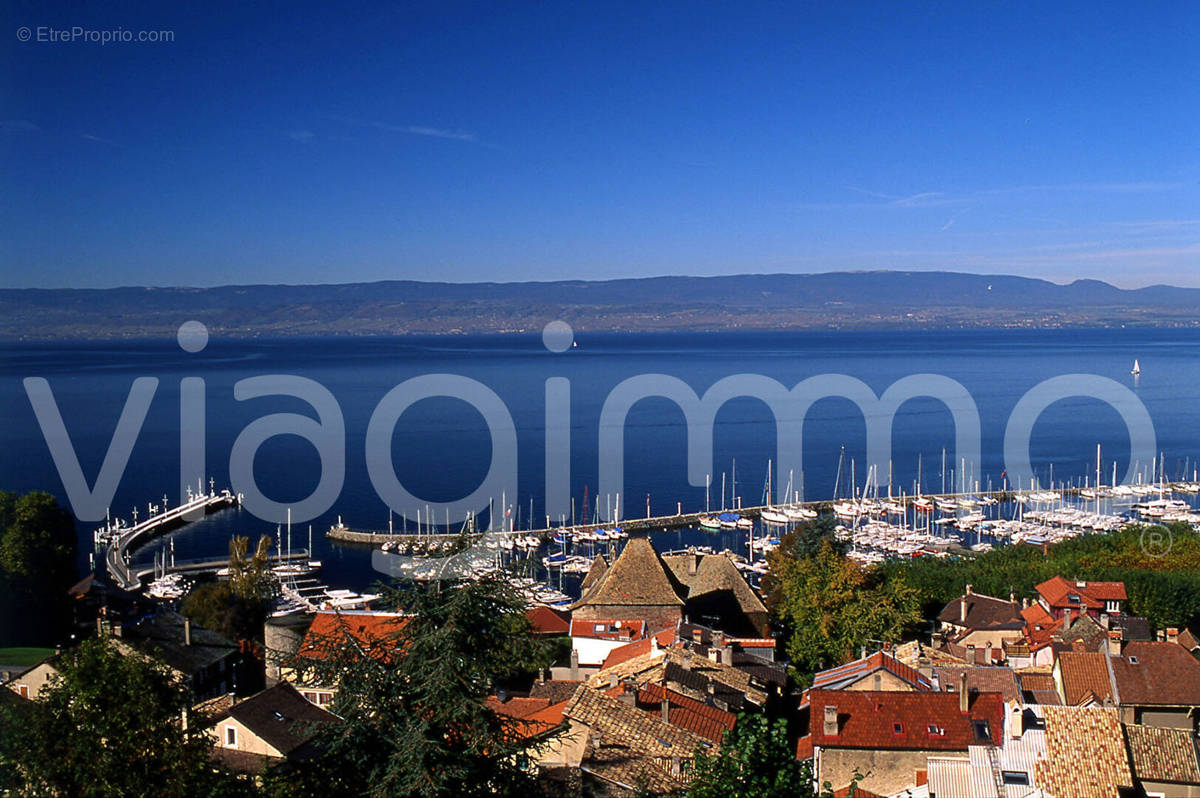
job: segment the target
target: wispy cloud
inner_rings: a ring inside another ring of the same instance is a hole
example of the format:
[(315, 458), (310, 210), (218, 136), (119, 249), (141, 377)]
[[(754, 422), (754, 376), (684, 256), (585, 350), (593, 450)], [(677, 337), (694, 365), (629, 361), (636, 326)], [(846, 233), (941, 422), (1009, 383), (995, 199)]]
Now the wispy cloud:
[(341, 123), (358, 127), (372, 128), (386, 132), (425, 137), (458, 142), (499, 150), (497, 146), (481, 139), (476, 132), (463, 129), (438, 127), (429, 125), (417, 124), (396, 124), (377, 120), (369, 121), (348, 117), (332, 115), (327, 118)]
[(38, 126), (29, 120), (19, 119), (13, 120), (0, 120), (0, 132), (7, 133), (22, 133), (35, 132), (41, 130)]
[(106, 138), (87, 133), (80, 133), (82, 139), (112, 146), (118, 146), (116, 142)]
[(1122, 222), (1115, 223), (1115, 226), (1134, 232), (1159, 233), (1184, 232), (1195, 230), (1200, 230), (1200, 219), (1182, 220), (1173, 219), (1169, 220), (1157, 220)]
[(955, 218), (950, 218), (939, 228), (939, 232), (945, 232), (949, 230), (955, 223)]
[(304, 143), (310, 142), (315, 138), (315, 134), (311, 131), (307, 130), (291, 130), (286, 135), (293, 140)]

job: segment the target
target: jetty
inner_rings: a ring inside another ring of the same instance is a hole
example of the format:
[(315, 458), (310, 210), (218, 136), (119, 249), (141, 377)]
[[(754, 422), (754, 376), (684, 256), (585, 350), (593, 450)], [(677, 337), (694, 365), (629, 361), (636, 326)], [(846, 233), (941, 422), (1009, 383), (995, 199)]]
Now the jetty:
[(150, 506), (147, 519), (139, 523), (134, 512), (134, 524), (130, 527), (121, 522), (109, 523), (95, 532), (96, 543), (108, 543), (105, 558), (107, 571), (117, 586), (124, 590), (131, 591), (141, 589), (141, 577), (152, 572), (152, 567), (136, 572), (129, 563), (134, 550), (154, 537), (184, 525), (202, 516), (240, 504), (240, 497), (227, 490), (216, 492), (210, 488), (209, 492), (195, 494), (184, 503), (172, 508)]

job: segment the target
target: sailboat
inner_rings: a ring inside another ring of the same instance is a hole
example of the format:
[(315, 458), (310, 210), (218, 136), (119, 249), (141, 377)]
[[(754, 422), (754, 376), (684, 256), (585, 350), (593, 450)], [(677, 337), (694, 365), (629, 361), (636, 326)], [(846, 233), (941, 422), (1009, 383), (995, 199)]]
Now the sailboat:
[(1140, 364), (1136, 358), (1131, 371), (1132, 375), (1136, 376), (1140, 375), (1141, 371)]

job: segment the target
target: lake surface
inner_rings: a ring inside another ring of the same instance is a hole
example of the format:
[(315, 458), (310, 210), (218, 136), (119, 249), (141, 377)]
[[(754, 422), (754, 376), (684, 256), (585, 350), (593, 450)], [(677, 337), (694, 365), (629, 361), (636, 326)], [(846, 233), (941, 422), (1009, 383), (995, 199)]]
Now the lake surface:
[[(336, 499), (327, 512), (293, 527), (293, 544), (306, 545), (309, 524), (330, 585), (364, 588), (375, 579), (367, 549), (329, 544), (322, 534), (339, 516), (353, 528), (386, 529), (389, 513), (367, 474), (365, 436), (372, 414), (388, 391), (409, 378), (432, 374), (460, 375), (482, 383), (502, 400), (514, 422), (518, 447), (518, 496), (505, 495), (514, 524), (545, 517), (545, 385), (553, 377), (570, 381), (570, 494), (580, 521), (587, 491), (589, 517), (596, 510), (601, 408), (615, 386), (636, 375), (661, 374), (680, 379), (700, 395), (720, 379), (744, 373), (767, 376), (789, 387), (815, 375), (838, 374), (860, 379), (878, 395), (903, 377), (931, 373), (954, 379), (968, 390), (981, 418), (982, 461), (965, 476), (955, 466), (955, 433), (950, 411), (935, 399), (917, 398), (902, 404), (891, 428), (893, 490), (934, 492), (966, 483), (970, 489), (1000, 488), (1005, 471), (1004, 434), (1014, 407), (1027, 392), (1046, 380), (1066, 374), (1094, 374), (1126, 387), (1149, 414), (1168, 478), (1192, 474), (1200, 457), (1200, 330), (1120, 330), (650, 334), (577, 334), (577, 347), (558, 354), (545, 349), (540, 333), (485, 337), (296, 339), (228, 341), (215, 336), (201, 353), (187, 354), (176, 342), (12, 344), (0, 345), (0, 488), (18, 491), (46, 489), (67, 501), (63, 485), (21, 380), (32, 376), (48, 380), (89, 485), (95, 479), (134, 378), (153, 377), (160, 381), (112, 504), (113, 514), (128, 518), (132, 508), (178, 500), (180, 477), (180, 379), (197, 376), (205, 380), (207, 471), (218, 489), (230, 486), (230, 453), (237, 436), (266, 413), (316, 414), (306, 402), (286, 396), (235, 400), (234, 383), (258, 375), (298, 375), (318, 382), (335, 398), (345, 424), (345, 475)], [(460, 399), (431, 398), (414, 403), (399, 419), (392, 438), (392, 461), (398, 482), (424, 502), (454, 501), (474, 491), (488, 472), (493, 452), (488, 428), (481, 414)], [(705, 509), (706, 486), (688, 484), (687, 430), (683, 413), (667, 399), (646, 398), (633, 405), (625, 423), (624, 516), (660, 515)], [(1130, 463), (1130, 438), (1119, 410), (1096, 398), (1074, 397), (1051, 404), (1033, 426), (1030, 464), (1041, 484), (1095, 480), (1097, 443), (1102, 446), (1104, 482), (1110, 482), (1115, 461), (1122, 479)], [(774, 476), (776, 486), (813, 501), (846, 494), (867, 481), (867, 424), (855, 403), (837, 397), (818, 400), (803, 417), (803, 468)], [(761, 504), (769, 461), (776, 458), (776, 420), (765, 403), (753, 398), (734, 398), (715, 414), (709, 507)], [(321, 474), (320, 459), (309, 442), (289, 434), (268, 439), (253, 457), (255, 480), (265, 495), (278, 502), (297, 502), (313, 491)], [(222, 555), (231, 534), (275, 533), (276, 526), (243, 509), (218, 514), (171, 534), (178, 558)], [(81, 547), (90, 552), (93, 522), (80, 522)], [(1150, 462), (1138, 462), (1144, 481), (1152, 481)], [(1136, 358), (1143, 371), (1136, 381), (1129, 371)], [(885, 491), (888, 478), (881, 468), (877, 480)], [(602, 496), (603, 511), (616, 497)], [(478, 508), (486, 521), (488, 501)], [(151, 545), (137, 559), (150, 559)]]

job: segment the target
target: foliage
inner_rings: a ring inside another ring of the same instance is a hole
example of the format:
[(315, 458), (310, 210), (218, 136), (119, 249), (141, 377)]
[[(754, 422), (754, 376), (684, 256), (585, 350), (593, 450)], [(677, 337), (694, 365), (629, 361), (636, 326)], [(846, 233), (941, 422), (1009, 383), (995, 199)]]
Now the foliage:
[(317, 736), (327, 752), (323, 759), (287, 779), (298, 789), (314, 790), (314, 783), (327, 792), (376, 796), (530, 796), (536, 786), (527, 764), (534, 741), (522, 738), (520, 723), (495, 712), (484, 701), (498, 682), (549, 663), (544, 646), (531, 635), (523, 600), (504, 579), (490, 577), (450, 587), (420, 586), (406, 592), (392, 591), (387, 598), (409, 616), (385, 642), (366, 648), (349, 633), (325, 642), (322, 658), (298, 658), (295, 664), (304, 680), (338, 686), (331, 710), (345, 720)]
[(786, 721), (782, 718), (772, 722), (764, 715), (739, 715), (737, 723), (725, 736), (720, 749), (714, 755), (698, 750), (695, 757), (694, 774), (687, 790), (687, 798), (728, 798), (733, 795), (748, 798), (793, 798), (804, 795), (812, 795), (811, 763), (797, 760), (788, 736)]
[[(925, 616), (933, 619), (948, 602), (961, 595), (968, 582), (978, 592), (996, 596), (1032, 596), (1036, 585), (1058, 574), (1070, 579), (1121, 581), (1127, 586), (1130, 613), (1147, 616), (1153, 627), (1194, 626), (1200, 621), (1200, 536), (1184, 523), (1167, 527), (1137, 527), (1101, 535), (1088, 535), (1059, 543), (1046, 549), (1025, 545), (1006, 546), (971, 558), (923, 558), (885, 563), (881, 569), (887, 583), (903, 583), (917, 592)], [(1169, 540), (1170, 546), (1165, 552), (1150, 541)]]
[(780, 547), (769, 555), (770, 575), (764, 580), (769, 608), (784, 633), (786, 655), (800, 677), (851, 658), (859, 647), (884, 642), (898, 642), (921, 621), (918, 593), (901, 580), (883, 580), (877, 570), (864, 568), (842, 555), (832, 541), (824, 539), (817, 543), (815, 554), (798, 553), (796, 544), (786, 538)]
[(247, 557), (248, 537), (235, 537), (230, 543), (230, 576), (227, 581), (203, 584), (191, 591), (183, 603), (182, 611), (200, 625), (233, 639), (256, 639), (261, 637), (263, 624), (267, 616), (268, 606), (277, 589), (275, 581), (268, 568), (271, 538), (264, 536), (259, 539), (254, 555)]
[(91, 639), (55, 660), (56, 673), (36, 701), (0, 710), (10, 716), (0, 718), (0, 767), (15, 783), (9, 784), (16, 795), (106, 796), (184, 796), (219, 793), (218, 780), (208, 762), (209, 743), (199, 729), (183, 730), (181, 714), (189, 704), (189, 692), (171, 676), (166, 667), (143, 657), (121, 654), (107, 638)]
[(8, 492), (0, 492), (0, 597), (6, 609), (0, 622), (0, 643), (32, 644), (57, 642), (70, 626), (70, 611), (66, 592), (77, 579), (76, 561), (77, 543), (73, 518), (49, 493), (33, 492), (19, 496)]

